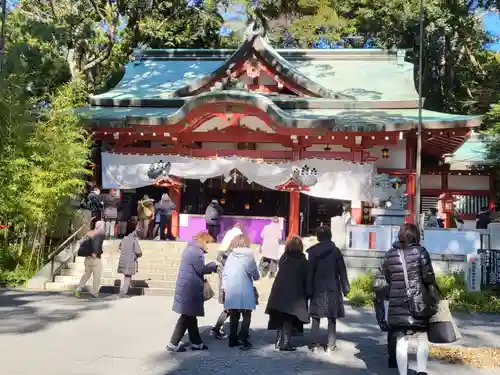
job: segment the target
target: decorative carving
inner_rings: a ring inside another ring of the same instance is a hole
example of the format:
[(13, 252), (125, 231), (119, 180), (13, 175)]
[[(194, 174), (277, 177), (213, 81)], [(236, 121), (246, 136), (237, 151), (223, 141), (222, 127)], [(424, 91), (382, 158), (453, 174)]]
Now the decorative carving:
[(373, 201), (377, 208), (389, 208), (400, 209), (404, 208), (406, 200), (405, 194), (406, 186), (401, 178), (387, 175), (388, 174), (378, 174), (374, 176), (372, 181), (374, 186), (373, 193)]
[(318, 172), (315, 168), (310, 169), (306, 164), (302, 168), (294, 167), (291, 178), (286, 182), (276, 187), (276, 190), (285, 191), (307, 191), (318, 182), (317, 178)]
[(156, 180), (162, 177), (168, 176), (171, 168), (171, 166), (170, 162), (165, 162), (161, 160), (158, 161), (153, 163), (149, 166), (149, 168), (147, 174), (148, 178), (152, 180)]

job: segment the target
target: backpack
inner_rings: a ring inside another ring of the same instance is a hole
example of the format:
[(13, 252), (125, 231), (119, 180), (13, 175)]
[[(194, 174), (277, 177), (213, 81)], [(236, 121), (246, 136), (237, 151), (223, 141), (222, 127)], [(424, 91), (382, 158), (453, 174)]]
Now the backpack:
[(91, 237), (85, 237), (81, 242), (78, 250), (77, 255), (81, 257), (86, 257), (90, 256), (93, 252), (92, 240)]

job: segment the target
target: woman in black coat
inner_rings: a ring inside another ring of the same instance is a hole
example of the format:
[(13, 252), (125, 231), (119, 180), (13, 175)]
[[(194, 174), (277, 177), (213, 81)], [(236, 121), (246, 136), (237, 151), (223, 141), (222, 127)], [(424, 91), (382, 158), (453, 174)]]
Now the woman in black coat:
[[(396, 360), (400, 375), (407, 375), (408, 336), (417, 333), (426, 333), (428, 326), (428, 318), (416, 317), (410, 312), (409, 301), (409, 295), (414, 300), (419, 299), (427, 302), (431, 305), (436, 303), (434, 287), (435, 283), (435, 276), (430, 257), (425, 248), (419, 245), (420, 239), (420, 232), (414, 224), (404, 224), (399, 231), (398, 237), (400, 244), (400, 249), (394, 248), (387, 252), (383, 266), (383, 272), (386, 280), (389, 285), (389, 295), (388, 324), (395, 337), (396, 343)], [(417, 375), (427, 375), (426, 371), (429, 348), (426, 334), (419, 334), (417, 352)], [(405, 267), (408, 281), (405, 280)]]
[(269, 315), (269, 320), (268, 329), (277, 330), (277, 337), (275, 349), (281, 351), (294, 351), (295, 349), (291, 343), (292, 329), (296, 329), (299, 332), (303, 330), (303, 325), (309, 323), (309, 318), (307, 308), (307, 288), (308, 262), (303, 252), (303, 243), (299, 237), (293, 236), (286, 243), (284, 253), (279, 261), (279, 271), (273, 283), (265, 313)]
[(328, 340), (326, 351), (331, 352), (336, 349), (336, 319), (344, 317), (345, 313), (343, 302), (343, 296), (347, 295), (350, 288), (345, 264), (342, 253), (331, 240), (332, 236), (330, 228), (325, 226), (320, 226), (317, 231), (317, 238), (319, 242), (307, 250), (310, 271), (308, 284), (310, 300), (309, 313), (312, 319), (312, 330), (313, 344), (311, 350), (314, 352), (321, 350), (320, 339), (320, 318), (328, 318)]

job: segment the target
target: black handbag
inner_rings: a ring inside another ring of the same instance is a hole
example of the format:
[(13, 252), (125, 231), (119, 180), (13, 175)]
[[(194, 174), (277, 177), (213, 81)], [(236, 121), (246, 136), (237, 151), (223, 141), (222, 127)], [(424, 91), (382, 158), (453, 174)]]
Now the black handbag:
[(81, 242), (78, 250), (77, 255), (81, 257), (87, 257), (92, 255), (93, 251), (92, 243), (92, 239), (89, 237), (85, 237)]
[(437, 302), (428, 290), (425, 290), (422, 294), (415, 296), (410, 296), (409, 286), (409, 282), (406, 262), (404, 252), (403, 250), (398, 250), (399, 256), (402, 263), (405, 285), (406, 290), (408, 299), (407, 300), (408, 305), (410, 314), (415, 318), (420, 319), (428, 319), (434, 315), (435, 315), (438, 310)]

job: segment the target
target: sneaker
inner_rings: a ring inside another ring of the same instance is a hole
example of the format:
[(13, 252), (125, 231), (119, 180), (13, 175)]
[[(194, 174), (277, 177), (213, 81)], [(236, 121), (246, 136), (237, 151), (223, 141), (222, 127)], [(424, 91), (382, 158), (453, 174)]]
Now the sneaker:
[(228, 346), (231, 348), (240, 346), (243, 344), (239, 341), (231, 341), (230, 339)]
[(325, 351), (326, 351), (327, 355), (328, 354), (335, 352), (337, 348), (335, 347), (337, 346), (330, 346), (332, 347), (327, 347)]
[(253, 346), (248, 340), (248, 339), (246, 340), (242, 340), (241, 342), (243, 347), (246, 348), (252, 348)]
[(91, 295), (92, 299), (98, 299), (99, 298), (99, 294), (93, 294)]
[(170, 343), (168, 344), (167, 345), (166, 350), (170, 352), (186, 352), (186, 348), (184, 347), (182, 343), (180, 343), (176, 346)]
[(208, 347), (203, 343), (202, 343), (198, 345), (194, 344), (191, 344), (191, 350), (195, 351), (208, 350)]
[(80, 298), (81, 296), (81, 291), (77, 289), (74, 291), (74, 295), (76, 298)]
[(316, 354), (321, 352), (322, 350), (323, 352), (323, 348), (321, 346), (316, 344), (317, 345), (313, 345), (310, 349), (311, 352)]
[(218, 340), (222, 340), (228, 337), (227, 336), (222, 330), (220, 330), (213, 328), (212, 330), (212, 334), (214, 338)]

